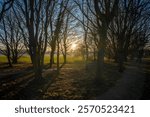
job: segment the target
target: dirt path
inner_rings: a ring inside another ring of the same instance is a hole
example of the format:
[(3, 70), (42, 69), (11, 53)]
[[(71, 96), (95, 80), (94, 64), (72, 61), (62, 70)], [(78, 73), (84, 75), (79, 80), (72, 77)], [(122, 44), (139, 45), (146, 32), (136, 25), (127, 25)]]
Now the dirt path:
[(122, 76), (122, 78), (117, 81), (116, 85), (100, 96), (96, 98), (102, 100), (132, 100), (141, 99), (142, 95), (143, 95), (143, 91), (146, 78), (145, 74), (144, 73), (143, 67), (140, 65), (134, 65), (137, 63), (134, 63), (126, 69)]

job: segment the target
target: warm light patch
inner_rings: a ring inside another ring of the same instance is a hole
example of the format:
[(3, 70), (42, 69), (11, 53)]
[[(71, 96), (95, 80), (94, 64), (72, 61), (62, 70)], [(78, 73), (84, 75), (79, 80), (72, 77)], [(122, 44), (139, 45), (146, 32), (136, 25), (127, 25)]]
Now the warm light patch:
[(74, 42), (71, 46), (72, 51), (73, 50), (76, 50), (77, 46), (76, 42), (75, 44)]

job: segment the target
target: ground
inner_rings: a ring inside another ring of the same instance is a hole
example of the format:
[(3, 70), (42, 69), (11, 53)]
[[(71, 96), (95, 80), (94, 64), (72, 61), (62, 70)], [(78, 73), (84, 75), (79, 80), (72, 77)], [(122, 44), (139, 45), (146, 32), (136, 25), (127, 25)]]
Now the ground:
[(41, 80), (34, 79), (34, 73), (33, 75), (32, 65), (29, 63), (23, 63), (17, 64), (12, 68), (7, 67), (7, 64), (1, 63), (0, 68), (0, 99), (57, 99), (150, 99), (150, 81), (148, 77), (150, 72), (150, 60), (145, 58), (142, 64), (138, 64), (134, 61), (130, 61), (125, 63), (126, 68), (124, 73), (119, 73), (117, 69), (117, 64), (111, 61), (106, 61), (104, 69), (104, 76), (105, 80), (101, 84), (95, 83), (95, 70), (96, 62), (89, 62), (87, 66), (82, 62), (77, 61), (72, 63), (65, 64), (61, 69), (61, 70), (58, 76), (54, 66), (54, 69), (49, 69), (47, 64), (43, 71), (43, 79)]

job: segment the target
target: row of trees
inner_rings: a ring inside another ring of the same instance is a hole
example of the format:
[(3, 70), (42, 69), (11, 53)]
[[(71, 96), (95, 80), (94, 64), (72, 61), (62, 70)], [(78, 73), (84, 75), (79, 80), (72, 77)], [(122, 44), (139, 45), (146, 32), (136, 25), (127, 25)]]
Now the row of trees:
[[(50, 67), (51, 69), (54, 62), (54, 55), (56, 50), (57, 52), (57, 71), (59, 72), (60, 67), (59, 58), (60, 52), (63, 54), (64, 58), (64, 63), (68, 62), (67, 61), (67, 57), (68, 51), (74, 38), (72, 34), (74, 32), (74, 28), (76, 24), (76, 23), (73, 18), (67, 11), (68, 10), (73, 10), (72, 6), (71, 1), (67, 0), (56, 1), (52, 0), (24, 0), (22, 1), (18, 0), (14, 0), (8, 3), (11, 6), (7, 12), (3, 12), (3, 10), (1, 10), (1, 14), (3, 14), (3, 17), (1, 21), (1, 27), (0, 44), (1, 48), (0, 49), (1, 54), (6, 55), (10, 66), (12, 66), (12, 63), (17, 63), (17, 60), (26, 52), (29, 54), (33, 65), (35, 76), (37, 78), (42, 78), (42, 71), (44, 63), (44, 56), (48, 46), (50, 49)], [(1, 4), (6, 4), (5, 2)]]
[(135, 57), (136, 56), (137, 57), (139, 62), (140, 62), (142, 57), (143, 57), (143, 50), (149, 38), (149, 26), (150, 21), (149, 16), (150, 8), (150, 4), (149, 0), (93, 0), (95, 1), (87, 0), (75, 0), (76, 5), (80, 11), (80, 15), (84, 16), (82, 18), (78, 18), (78, 16), (75, 16), (82, 26), (83, 26), (85, 42), (85, 48), (87, 59), (88, 57), (88, 51), (91, 51), (90, 47), (92, 42), (93, 42), (92, 47), (93, 45), (93, 53), (95, 53), (95, 47), (96, 45), (97, 57), (97, 80), (101, 82), (103, 77), (104, 59), (105, 55), (109, 58), (115, 59), (115, 60), (118, 64), (119, 71), (122, 72), (124, 71), (124, 61), (127, 61), (127, 57), (131, 56), (131, 58)]
[(73, 32), (77, 29), (77, 34), (82, 35), (84, 48), (85, 63), (86, 65), (89, 58), (89, 54), (92, 50), (94, 60), (98, 59), (97, 60), (97, 74), (96, 78), (99, 82), (103, 78), (104, 58), (106, 56), (115, 59), (118, 64), (120, 73), (124, 70), (124, 63), (129, 55), (133, 58), (133, 57), (138, 55), (139, 60), (140, 62), (143, 54), (143, 49), (149, 38), (149, 16), (150, 4), (149, 0), (21, 0), (13, 0), (9, 3), (4, 2), (8, 8), (3, 8), (6, 10), (1, 10), (1, 32), (0, 39), (1, 47), (0, 52), (7, 56), (10, 65), (11, 67), (11, 62), (16, 63), (18, 58), (25, 52), (25, 48), (30, 56), (33, 66), (36, 78), (42, 78), (42, 71), (44, 63), (44, 56), (48, 46), (50, 49), (50, 69), (54, 62), (54, 55), (57, 51), (57, 70), (59, 73), (60, 66), (59, 57), (61, 52), (64, 58), (64, 63), (68, 62), (67, 61), (67, 53), (73, 37), (74, 36)]

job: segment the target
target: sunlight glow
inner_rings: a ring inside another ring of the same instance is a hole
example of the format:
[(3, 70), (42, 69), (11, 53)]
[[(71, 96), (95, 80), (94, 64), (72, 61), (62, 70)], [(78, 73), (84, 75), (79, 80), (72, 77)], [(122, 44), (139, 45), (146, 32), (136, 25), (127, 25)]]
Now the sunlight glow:
[(71, 46), (72, 51), (73, 50), (76, 50), (77, 48), (77, 44), (75, 43), (74, 42)]

